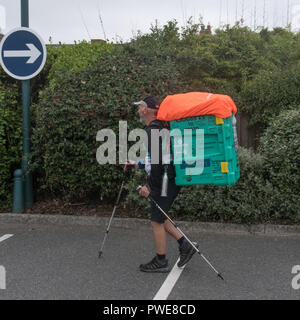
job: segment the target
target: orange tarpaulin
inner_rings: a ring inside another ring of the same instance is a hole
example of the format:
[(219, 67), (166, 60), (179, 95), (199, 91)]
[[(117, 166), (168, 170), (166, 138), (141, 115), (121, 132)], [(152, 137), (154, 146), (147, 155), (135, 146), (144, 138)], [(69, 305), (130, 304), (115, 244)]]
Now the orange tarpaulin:
[(207, 115), (214, 115), (220, 118), (224, 119), (229, 117), (237, 113), (237, 108), (235, 104), (231, 98), (226, 95), (214, 94), (203, 92), (190, 92), (190, 93), (170, 95), (165, 98), (161, 104), (158, 112), (157, 119), (164, 121), (168, 121), (191, 117)]

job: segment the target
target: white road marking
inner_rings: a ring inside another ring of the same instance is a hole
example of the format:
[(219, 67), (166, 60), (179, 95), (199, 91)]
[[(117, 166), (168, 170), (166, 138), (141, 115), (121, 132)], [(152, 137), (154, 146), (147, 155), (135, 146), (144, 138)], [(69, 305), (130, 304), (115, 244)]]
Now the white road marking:
[(167, 300), (168, 297), (176, 283), (185, 267), (184, 265), (182, 268), (180, 268), (176, 265), (179, 261), (179, 259), (178, 259), (170, 273), (168, 275), (165, 281), (153, 299), (154, 300)]
[(7, 234), (1, 237), (0, 238), (0, 242), (4, 241), (8, 239), (14, 235), (12, 234)]

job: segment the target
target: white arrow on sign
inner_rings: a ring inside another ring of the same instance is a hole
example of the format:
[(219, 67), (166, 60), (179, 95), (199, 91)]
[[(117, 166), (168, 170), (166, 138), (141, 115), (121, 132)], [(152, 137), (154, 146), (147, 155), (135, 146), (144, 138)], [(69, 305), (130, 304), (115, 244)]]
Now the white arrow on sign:
[(13, 58), (20, 57), (30, 57), (26, 63), (29, 64), (29, 63), (33, 63), (38, 59), (41, 54), (41, 52), (36, 48), (34, 44), (26, 44), (26, 46), (30, 49), (28, 50), (9, 51), (4, 51), (4, 57), (15, 57)]

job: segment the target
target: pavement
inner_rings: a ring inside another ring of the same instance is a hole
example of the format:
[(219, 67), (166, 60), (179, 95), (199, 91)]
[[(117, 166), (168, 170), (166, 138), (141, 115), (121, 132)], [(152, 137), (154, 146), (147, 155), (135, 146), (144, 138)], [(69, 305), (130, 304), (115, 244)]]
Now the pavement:
[[(300, 283), (300, 234), (298, 226), (244, 226), (212, 224), (180, 223), (180, 227), (192, 241), (197, 241), (203, 254), (224, 277), (225, 281), (220, 280), (200, 255), (195, 254), (191, 261), (182, 269), (175, 266), (178, 256), (177, 243), (168, 236), (168, 259), (172, 271), (168, 274), (151, 274), (139, 272), (138, 265), (152, 259), (155, 253), (150, 223), (146, 220), (126, 219), (114, 219), (104, 248), (102, 257), (98, 260), (98, 254), (106, 229), (108, 218), (0, 214), (0, 267), (0, 300), (121, 300), (151, 300), (156, 299), (167, 300), (300, 300)], [(1, 288), (1, 271), (5, 270), (5, 289)]]

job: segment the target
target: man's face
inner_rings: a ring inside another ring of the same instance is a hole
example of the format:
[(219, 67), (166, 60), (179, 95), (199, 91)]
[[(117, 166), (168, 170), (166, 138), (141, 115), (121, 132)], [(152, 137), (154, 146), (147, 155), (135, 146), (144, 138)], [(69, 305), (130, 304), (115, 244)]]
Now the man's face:
[(138, 113), (139, 113), (140, 118), (140, 122), (144, 123), (144, 125), (146, 121), (144, 120), (146, 120), (145, 117), (146, 107), (142, 105), (139, 105)]

